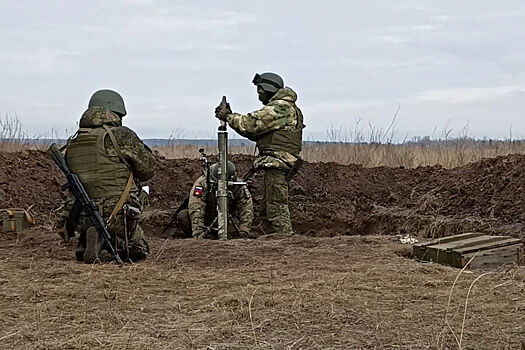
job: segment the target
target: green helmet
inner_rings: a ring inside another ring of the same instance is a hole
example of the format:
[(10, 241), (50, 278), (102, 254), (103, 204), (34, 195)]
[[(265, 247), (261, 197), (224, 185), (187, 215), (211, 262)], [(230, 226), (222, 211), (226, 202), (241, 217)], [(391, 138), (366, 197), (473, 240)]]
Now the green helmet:
[[(227, 170), (228, 180), (231, 181), (236, 181), (236, 170), (235, 166), (232, 162), (228, 161), (227, 164)], [(218, 167), (218, 163), (214, 163), (210, 168), (210, 173), (213, 180), (216, 181), (218, 180), (218, 171), (219, 171)]]
[(253, 84), (257, 86), (261, 86), (264, 91), (275, 93), (276, 92), (284, 87), (284, 81), (278, 74), (268, 72), (260, 74), (256, 73), (252, 81)]
[(95, 106), (100, 107), (106, 108), (118, 114), (122, 117), (126, 115), (126, 111), (123, 99), (121, 95), (115, 91), (106, 89), (95, 91), (91, 97), (88, 104), (88, 108)]

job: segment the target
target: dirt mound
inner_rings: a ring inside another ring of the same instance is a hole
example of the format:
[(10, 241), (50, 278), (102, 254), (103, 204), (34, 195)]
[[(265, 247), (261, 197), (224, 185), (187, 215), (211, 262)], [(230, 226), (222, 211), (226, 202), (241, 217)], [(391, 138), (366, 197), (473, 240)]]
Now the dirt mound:
[[(343, 165), (332, 163), (308, 163), (292, 182), (290, 203), (294, 227), (298, 233), (316, 236), (335, 235), (412, 233), (427, 236), (441, 236), (469, 230), (481, 230), (486, 232), (509, 233), (515, 236), (524, 236), (525, 202), (521, 197), (525, 186), (525, 155), (513, 155), (489, 159), (450, 170), (437, 166), (412, 169), (383, 167), (367, 168), (357, 165)], [(0, 154), (0, 160), (3, 165), (0, 171), (0, 207), (31, 207), (41, 221), (49, 220), (61, 205), (60, 185), (65, 181), (51, 161), (40, 151), (22, 151), (24, 152)], [(198, 159), (160, 159), (155, 177), (150, 182), (152, 212), (162, 213), (150, 220), (150, 229), (157, 231), (188, 194), (192, 184), (202, 170)], [(262, 175), (257, 173), (248, 186), (253, 194), (256, 214), (260, 207)], [(253, 160), (251, 156), (236, 155), (232, 158), (241, 174), (249, 168)], [(260, 219), (256, 216), (254, 231), (260, 227)]]
[(62, 196), (60, 186), (64, 181), (59, 170), (43, 151), (24, 151), (15, 153), (0, 153), (0, 162), (2, 166), (0, 169), (0, 208), (17, 207), (28, 209), (37, 214), (40, 224), (43, 218), (49, 219), (51, 212), (60, 205)]

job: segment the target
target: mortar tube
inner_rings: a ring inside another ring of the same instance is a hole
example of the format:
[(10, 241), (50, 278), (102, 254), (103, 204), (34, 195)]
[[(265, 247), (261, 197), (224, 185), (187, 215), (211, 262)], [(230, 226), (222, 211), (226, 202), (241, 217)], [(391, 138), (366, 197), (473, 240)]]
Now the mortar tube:
[(218, 175), (217, 198), (218, 226), (218, 240), (227, 240), (228, 238), (227, 234), (228, 230), (228, 186), (227, 163), (227, 147), (228, 139), (227, 126), (226, 122), (222, 121), (218, 129), (218, 151), (219, 155), (218, 160)]

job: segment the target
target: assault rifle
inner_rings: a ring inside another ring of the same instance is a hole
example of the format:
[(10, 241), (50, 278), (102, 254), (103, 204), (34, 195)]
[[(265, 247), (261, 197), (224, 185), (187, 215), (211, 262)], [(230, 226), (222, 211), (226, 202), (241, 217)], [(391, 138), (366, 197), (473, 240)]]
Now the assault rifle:
[(111, 242), (111, 236), (107, 229), (105, 224), (94, 202), (89, 197), (83, 185), (77, 175), (73, 173), (71, 173), (60, 151), (54, 142), (49, 148), (47, 152), (50, 157), (65, 175), (67, 180), (66, 184), (62, 186), (62, 189), (69, 189), (75, 197), (83, 210), (87, 211), (96, 229), (103, 237), (110, 252), (113, 256), (120, 267), (123, 267), (123, 262)]

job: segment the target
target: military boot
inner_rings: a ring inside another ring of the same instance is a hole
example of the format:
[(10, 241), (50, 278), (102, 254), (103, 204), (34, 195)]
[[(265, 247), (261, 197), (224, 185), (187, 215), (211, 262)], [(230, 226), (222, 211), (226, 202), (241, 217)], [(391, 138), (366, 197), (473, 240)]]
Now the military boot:
[(84, 255), (85, 249), (86, 249), (84, 245), (79, 244), (76, 249), (75, 254), (77, 262), (78, 261), (83, 261), (84, 257)]
[(109, 252), (106, 250), (102, 250), (99, 255), (100, 262), (103, 263), (109, 263), (114, 260), (114, 256)]
[(103, 244), (102, 238), (100, 234), (95, 227), (90, 227), (86, 232), (86, 247), (84, 252), (83, 259), (84, 263), (92, 263), (99, 259), (100, 259), (100, 255)]

